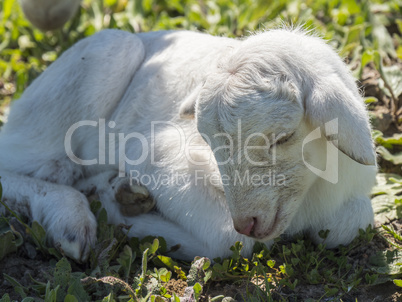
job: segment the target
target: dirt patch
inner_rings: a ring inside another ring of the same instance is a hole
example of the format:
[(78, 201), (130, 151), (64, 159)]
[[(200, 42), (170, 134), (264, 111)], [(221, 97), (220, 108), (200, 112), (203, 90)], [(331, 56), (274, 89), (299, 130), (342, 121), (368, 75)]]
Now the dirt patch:
[(27, 288), (32, 295), (36, 295), (36, 293), (30, 291), (33, 283), (32, 278), (37, 281), (47, 283), (49, 274), (47, 273), (52, 267), (51, 262), (40, 255), (38, 255), (33, 259), (29, 259), (25, 252), (18, 252), (8, 256), (0, 262), (0, 298), (3, 294), (8, 293), (11, 299), (18, 300), (22, 297), (15, 293), (13, 286), (5, 278), (3, 274), (6, 274), (19, 282), (23, 286)]
[(257, 289), (256, 285), (248, 280), (238, 280), (233, 282), (213, 282), (207, 285), (203, 301), (208, 301), (212, 298), (221, 295), (225, 297), (230, 297), (238, 301), (243, 301), (247, 297), (247, 293), (255, 293)]
[(396, 290), (396, 286), (392, 282), (388, 282), (383, 284), (368, 287), (361, 291), (360, 295), (359, 296), (358, 301), (373, 301), (390, 302), (394, 302), (401, 301), (402, 297), (402, 293), (400, 291)]
[(176, 295), (183, 296), (186, 288), (188, 286), (186, 282), (180, 279), (170, 279), (164, 287), (166, 288), (168, 294), (172, 295), (173, 297), (173, 293), (176, 293)]

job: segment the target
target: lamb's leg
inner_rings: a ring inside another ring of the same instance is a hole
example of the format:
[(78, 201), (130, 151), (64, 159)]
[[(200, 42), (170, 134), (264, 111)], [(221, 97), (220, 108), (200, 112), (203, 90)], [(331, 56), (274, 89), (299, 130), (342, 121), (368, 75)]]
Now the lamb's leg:
[(138, 216), (138, 215), (150, 212), (155, 206), (155, 201), (150, 195), (148, 190), (143, 186), (137, 183), (133, 183), (129, 178), (125, 177), (122, 178), (117, 176), (111, 180), (111, 185), (114, 189), (116, 193), (115, 196), (116, 200), (120, 205), (120, 209), (121, 213), (125, 216)]
[[(0, 135), (0, 174), (4, 188), (4, 196), (8, 205), (24, 212), (44, 225), (50, 237), (55, 243), (59, 242), (66, 253), (73, 258), (82, 260), (87, 257), (90, 245), (96, 240), (96, 221), (89, 208), (87, 199), (83, 194), (68, 186), (78, 179), (82, 170), (79, 151), (89, 156), (97, 154), (96, 146), (100, 127), (100, 119), (108, 119), (124, 95), (135, 73), (144, 60), (145, 50), (141, 40), (135, 35), (121, 31), (105, 30), (81, 41), (68, 50), (28, 87), (20, 99), (13, 104), (8, 121), (2, 128)], [(99, 127), (80, 127), (73, 132), (69, 132), (82, 121), (99, 122)], [(72, 164), (73, 155), (77, 157)], [(19, 174), (6, 172), (11, 171)], [(34, 177), (20, 176), (29, 175)]]
[[(319, 243), (324, 242), (328, 248), (333, 248), (339, 245), (348, 245), (358, 234), (359, 229), (366, 229), (370, 224), (374, 226), (374, 215), (370, 199), (365, 196), (358, 196), (348, 201), (335, 213), (326, 217), (324, 216), (318, 225), (308, 230), (310, 236), (314, 242)], [(324, 241), (318, 234), (320, 230), (330, 230), (328, 237)]]
[(146, 236), (160, 236), (165, 239), (169, 248), (176, 246), (179, 248), (169, 253), (170, 256), (180, 259), (192, 261), (195, 256), (204, 256), (212, 259), (222, 255), (219, 246), (213, 246), (214, 242), (207, 243), (197, 237), (197, 234), (192, 234), (176, 223), (168, 220), (158, 213), (149, 213), (134, 217), (125, 217), (125, 224), (130, 225), (131, 227), (128, 234), (131, 237), (137, 237), (142, 238)]
[(132, 181), (127, 177), (118, 177), (118, 172), (111, 170), (98, 174), (86, 179), (80, 180), (73, 186), (78, 190), (84, 194), (90, 199), (96, 199), (100, 201), (107, 210), (110, 223), (121, 223), (121, 214), (124, 216), (135, 216), (150, 212), (155, 205), (155, 202), (150, 195), (147, 189), (139, 184)]
[(67, 256), (79, 261), (84, 261), (88, 256), (91, 247), (96, 242), (96, 233), (97, 225), (96, 220), (89, 207), (87, 199), (83, 194), (68, 186), (51, 183), (41, 180), (5, 171), (0, 171), (1, 181), (3, 189), (3, 199), (8, 207), (30, 217), (34, 220), (38, 221), (45, 229), (48, 237), (53, 244), (60, 244), (61, 248)]
[[(198, 255), (209, 256), (213, 258), (217, 255), (212, 252), (210, 248), (194, 236), (175, 223), (168, 220), (155, 212), (145, 214), (154, 207), (155, 201), (149, 197), (148, 189), (136, 183), (130, 183), (130, 179), (126, 177), (119, 178), (116, 171), (107, 171), (93, 176), (89, 178), (80, 180), (73, 186), (79, 191), (88, 196), (95, 195), (95, 199), (99, 200), (107, 211), (109, 223), (117, 224), (122, 223), (131, 226), (128, 235), (131, 237), (137, 237), (142, 238), (149, 235), (154, 236), (162, 236), (167, 241), (169, 248), (176, 245), (180, 245), (179, 249), (171, 253), (172, 256), (182, 259), (192, 260), (194, 256)], [(128, 217), (134, 215), (125, 215), (128, 211), (135, 212), (135, 217)]]

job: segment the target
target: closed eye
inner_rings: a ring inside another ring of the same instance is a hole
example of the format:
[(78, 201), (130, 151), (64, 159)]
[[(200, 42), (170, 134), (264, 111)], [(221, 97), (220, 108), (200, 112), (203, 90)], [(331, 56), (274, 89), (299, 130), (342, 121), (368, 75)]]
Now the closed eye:
[(280, 134), (278, 135), (278, 139), (276, 140), (272, 146), (276, 145), (280, 145), (286, 143), (291, 138), (292, 138), (295, 133), (294, 131), (293, 133), (287, 134), (286, 133)]

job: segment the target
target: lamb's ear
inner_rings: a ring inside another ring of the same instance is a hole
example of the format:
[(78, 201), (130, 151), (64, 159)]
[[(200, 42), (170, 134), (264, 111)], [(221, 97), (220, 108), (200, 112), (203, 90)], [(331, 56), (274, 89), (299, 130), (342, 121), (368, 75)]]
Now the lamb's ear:
[(371, 134), (371, 129), (368, 114), (365, 105), (358, 92), (352, 79), (347, 74), (345, 79), (341, 79), (337, 74), (332, 74), (320, 79), (304, 91), (310, 91), (305, 96), (305, 109), (306, 117), (314, 127), (320, 127), (325, 131), (327, 140), (332, 141), (337, 141), (337, 148), (353, 160), (364, 165), (376, 165), (376, 158), (374, 146)]
[(198, 97), (200, 92), (203, 85), (199, 85), (188, 95), (182, 103), (179, 109), (179, 114), (180, 118), (185, 119), (194, 119), (195, 117), (195, 108)]

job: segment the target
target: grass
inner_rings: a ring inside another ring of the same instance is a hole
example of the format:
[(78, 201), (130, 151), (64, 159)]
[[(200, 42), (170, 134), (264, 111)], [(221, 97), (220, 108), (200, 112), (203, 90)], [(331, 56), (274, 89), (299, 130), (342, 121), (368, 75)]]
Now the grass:
[[(349, 255), (371, 241), (379, 233), (371, 228), (361, 232), (360, 236), (351, 245), (334, 250), (327, 250), (324, 244), (315, 245), (305, 238), (296, 238), (289, 242), (278, 240), (269, 251), (264, 245), (256, 244), (252, 259), (243, 258), (240, 254), (243, 245), (238, 241), (232, 248), (232, 256), (226, 259), (216, 259), (214, 264), (207, 258), (197, 258), (191, 263), (179, 262), (166, 256), (166, 244), (163, 238), (146, 238), (140, 241), (135, 238), (128, 239), (122, 230), (127, 226), (107, 225), (107, 213), (102, 209), (98, 215), (98, 244), (91, 253), (89, 263), (82, 265), (68, 261), (61, 252), (46, 246), (44, 230), (37, 224), (27, 226), (16, 213), (12, 213), (24, 225), (25, 229), (45, 258), (56, 260), (53, 268), (48, 271), (49, 279), (48, 283), (32, 279), (33, 287), (22, 286), (17, 280), (4, 273), (4, 278), (14, 287), (14, 291), (24, 300), (31, 294), (44, 297), (45, 301), (88, 301), (90, 296), (92, 300), (113, 301), (113, 299), (125, 301), (146, 301), (154, 299), (171, 298), (176, 301), (177, 293), (167, 291), (166, 286), (172, 278), (183, 280), (190, 290), (186, 293), (193, 296), (197, 302), (203, 291), (212, 283), (223, 282), (243, 283), (247, 281), (254, 289), (245, 291), (245, 300), (270, 301), (285, 300), (289, 293), (302, 284), (324, 284), (323, 296), (328, 297), (335, 296), (339, 298), (351, 292), (362, 283), (373, 284), (378, 280), (379, 274), (359, 265), (353, 265)], [(15, 238), (13, 242), (17, 243), (22, 236), (12, 227), (10, 231)], [(93, 211), (99, 212), (100, 203), (93, 202)], [(8, 218), (3, 218), (3, 224), (8, 223), (12, 226)], [(221, 295), (209, 299), (219, 301)], [(10, 301), (6, 294), (1, 301)], [(323, 236), (328, 235), (324, 231)]]
[[(50, 64), (65, 50), (77, 41), (104, 28), (118, 28), (132, 32), (169, 29), (184, 29), (205, 31), (212, 34), (233, 37), (242, 36), (254, 31), (276, 27), (283, 22), (290, 24), (302, 24), (308, 29), (314, 29), (332, 44), (346, 60), (357, 80), (364, 82), (367, 70), (376, 74), (376, 94), (366, 96), (366, 103), (372, 114), (374, 126), (381, 124), (382, 116), (376, 113), (379, 107), (385, 108), (393, 127), (373, 131), (381, 166), (378, 182), (372, 193), (372, 201), (380, 228), (361, 230), (360, 236), (349, 246), (331, 250), (325, 249), (325, 245), (314, 245), (306, 238), (278, 239), (271, 250), (256, 244), (252, 258), (246, 259), (240, 255), (242, 244), (237, 242), (232, 248), (232, 256), (226, 259), (216, 259), (213, 263), (207, 258), (194, 259), (191, 264), (166, 257), (166, 244), (162, 238), (147, 238), (140, 240), (126, 237), (124, 231), (127, 226), (107, 225), (107, 214), (97, 202), (92, 203), (93, 212), (98, 213), (98, 242), (87, 264), (79, 264), (64, 258), (61, 250), (47, 246), (45, 230), (35, 222), (29, 223), (16, 212), (0, 219), (0, 265), (15, 255), (27, 257), (27, 247), (32, 245), (43, 266), (43, 274), (23, 281), (4, 272), (2, 277), (13, 289), (0, 295), (0, 301), (20, 300), (25, 301), (146, 301), (180, 301), (179, 296), (198, 301), (229, 301), (233, 294), (225, 288), (234, 285), (238, 290), (237, 298), (249, 301), (286, 301), (290, 299), (312, 301), (353, 300), (357, 297), (365, 297), (380, 284), (393, 282), (395, 294), (402, 285), (402, 239), (400, 231), (402, 215), (402, 152), (400, 98), (402, 91), (402, 73), (400, 67), (402, 56), (402, 0), (380, 1), (319, 0), (267, 1), (239, 0), (235, 1), (179, 0), (170, 1), (158, 0), (129, 1), (125, 0), (84, 0), (76, 16), (58, 31), (43, 33), (33, 27), (26, 21), (16, 0), (0, 0), (0, 114)], [(321, 234), (323, 238), (328, 235), (324, 230)]]

